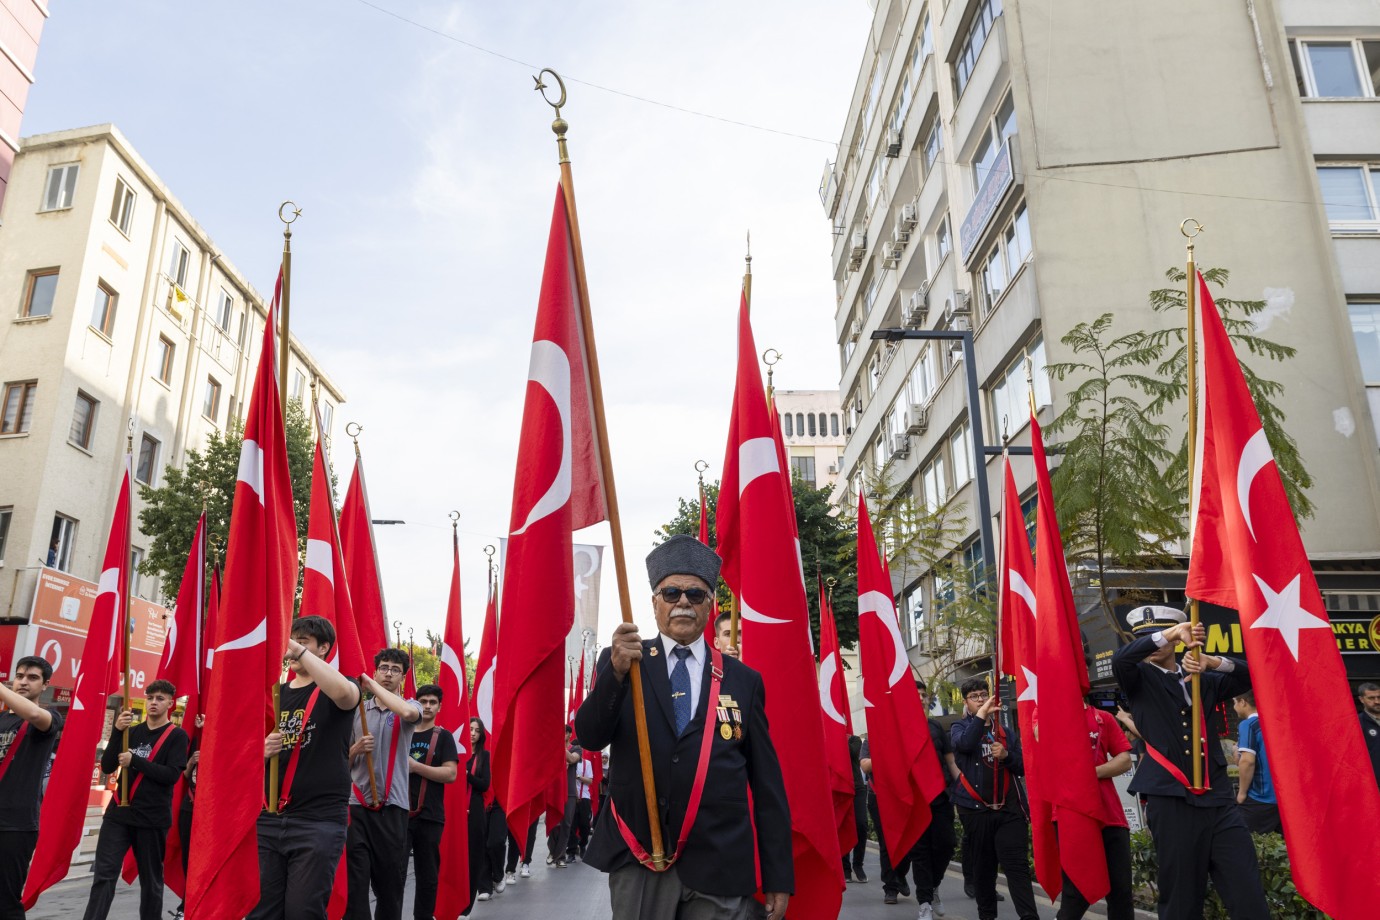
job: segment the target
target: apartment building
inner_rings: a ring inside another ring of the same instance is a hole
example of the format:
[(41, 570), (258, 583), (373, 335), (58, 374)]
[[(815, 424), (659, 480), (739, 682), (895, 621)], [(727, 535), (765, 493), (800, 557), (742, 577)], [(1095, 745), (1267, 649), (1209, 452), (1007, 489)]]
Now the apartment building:
[(42, 29), (49, 15), (46, 0), (0, 0), (0, 208), (2, 208), (15, 158), (20, 151), (20, 126), (29, 91), (35, 80), (34, 69)]
[(784, 442), (792, 472), (816, 488), (832, 487), (837, 480), (839, 456), (845, 443), (842, 420), (842, 408), (837, 390), (796, 390), (774, 389), (773, 395), (781, 422)]
[[(13, 624), (27, 619), (39, 565), (96, 582), (127, 448), (132, 443), (135, 478), (140, 484), (159, 485), (167, 465), (181, 466), (188, 450), (203, 447), (209, 435), (242, 418), (249, 397), (266, 319), (266, 302), (114, 126), (102, 125), (25, 138), (12, 170), (0, 232), (0, 369), (0, 621)], [(324, 429), (329, 435), (344, 394), (296, 338), (292, 339), (287, 397), (308, 401), (309, 380), (318, 380)], [(148, 600), (161, 600), (157, 580), (141, 578), (133, 593)], [(144, 536), (134, 534), (135, 563), (144, 557)]]
[[(833, 499), (850, 508), (870, 471), (890, 463), (892, 499), (906, 489), (930, 508), (960, 508), (967, 535), (953, 549), (978, 570), (995, 562), (996, 547), (982, 544), (977, 480), (985, 479), (997, 504), (1001, 461), (974, 451), (975, 428), (987, 445), (1029, 446), (1027, 362), (1042, 425), (1053, 420), (1074, 381), (1051, 380), (1045, 366), (1074, 358), (1061, 339), (1073, 326), (1112, 311), (1118, 331), (1160, 328), (1182, 319), (1151, 310), (1148, 292), (1166, 286), (1165, 270), (1185, 263), (1181, 221), (1194, 217), (1207, 229), (1197, 240), (1198, 264), (1231, 269), (1227, 296), (1268, 302), (1259, 324), (1267, 335), (1299, 350), (1294, 360), (1261, 368), (1286, 387), (1281, 403), (1315, 485), (1309, 493), (1318, 510), (1302, 533), (1334, 618), (1370, 622), (1380, 611), (1380, 479), (1376, 457), (1380, 401), (1380, 6), (1359, 0), (1268, 0), (1215, 4), (1172, 2), (1110, 6), (1085, 0), (879, 0), (835, 159), (826, 165), (819, 192), (834, 235), (835, 319), (847, 437)], [(911, 659), (923, 669), (947, 586), (924, 571), (909, 573), (894, 585)], [(927, 331), (971, 330), (971, 356), (956, 341), (876, 341), (873, 331), (898, 327)], [(1170, 603), (1182, 598), (1183, 571), (1167, 571), (1148, 582)], [(1014, 470), (1023, 498), (1034, 495), (1031, 461), (1017, 457)], [(1345, 659), (1375, 671), (1380, 654), (1368, 647)], [(970, 405), (966, 360), (973, 361), (979, 393)]]

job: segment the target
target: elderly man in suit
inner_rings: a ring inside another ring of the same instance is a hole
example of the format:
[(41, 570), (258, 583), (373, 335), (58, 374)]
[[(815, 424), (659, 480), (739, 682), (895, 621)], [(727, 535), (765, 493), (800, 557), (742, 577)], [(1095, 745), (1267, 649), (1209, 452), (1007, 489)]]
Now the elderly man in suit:
[[(1164, 606), (1140, 606), (1126, 616), (1135, 639), (1115, 652), (1112, 664), (1114, 675), (1128, 698), (1134, 722), (1147, 750), (1128, 789), (1146, 798), (1146, 811), (1158, 858), (1159, 916), (1163, 920), (1191, 920), (1202, 917), (1209, 874), (1233, 920), (1269, 920), (1252, 838), (1236, 804), (1221, 745), (1215, 741), (1221, 734), (1217, 712), (1217, 706), (1250, 689), (1250, 677), (1244, 660), (1202, 654), (1200, 661), (1186, 654), (1181, 663), (1176, 660), (1175, 646), (1182, 643), (1188, 650), (1202, 646), (1205, 632), (1201, 624), (1193, 628), (1182, 611)], [(1206, 790), (1191, 789), (1191, 738), (1204, 739)], [(1189, 677), (1199, 673), (1204, 722), (1192, 727)]]
[[(646, 557), (659, 635), (644, 642), (632, 624), (620, 624), (599, 660), (593, 689), (576, 714), (576, 734), (589, 749), (613, 748), (607, 807), (601, 807), (585, 862), (608, 873), (613, 920), (654, 917), (681, 920), (782, 919), (794, 886), (789, 808), (777, 756), (768, 732), (761, 675), (703, 641), (721, 561), (713, 551), (689, 536), (675, 536)], [(634, 661), (639, 663), (653, 775), (668, 866), (657, 866), (648, 851), (651, 838), (628, 674)], [(758, 862), (765, 906), (754, 900)]]

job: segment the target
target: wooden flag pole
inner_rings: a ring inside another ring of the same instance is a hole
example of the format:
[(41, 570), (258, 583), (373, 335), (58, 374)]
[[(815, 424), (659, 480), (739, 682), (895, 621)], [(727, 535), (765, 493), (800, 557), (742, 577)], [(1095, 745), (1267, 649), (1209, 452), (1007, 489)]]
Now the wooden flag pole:
[[(132, 698), (130, 652), (132, 577), (126, 579), (121, 603), (123, 607), (123, 616), (117, 619), (117, 626), (121, 629), (122, 637), (123, 708), (132, 711)], [(127, 508), (125, 556), (127, 564), (132, 565), (129, 538), (132, 533), (132, 493)], [(129, 805), (129, 768), (124, 766), (121, 770), (121, 799), (120, 806), (124, 807)], [(131, 431), (127, 436), (126, 466), (128, 471), (132, 459), (133, 420), (130, 421)], [(129, 727), (122, 731), (122, 753), (129, 753)]]
[[(730, 645), (737, 649), (741, 661), (740, 626), (740, 616), (738, 596), (730, 593)], [(745, 262), (745, 272), (743, 278), (743, 299), (749, 314), (751, 309), (751, 284), (752, 280), (751, 271), (750, 230), (747, 235)], [(770, 389), (767, 397), (770, 402)]]
[[(563, 81), (553, 69), (545, 68), (536, 77), (536, 88), (556, 113), (551, 127), (557, 138), (561, 183), (567, 209), (578, 295), (578, 308), (582, 329), (592, 401), (592, 411), (600, 458), (602, 482), (607, 506), (616, 576), (623, 623), (632, 623), (633, 619), (620, 520), (610, 452), (599, 367), (596, 349), (571, 168), (566, 139), (568, 124), (559, 112), (567, 97)], [(643, 690), (638, 662), (633, 662), (628, 676), (632, 687), (634, 716), (651, 838), (653, 869), (661, 872), (668, 865), (664, 845), (650, 751)], [(549, 74), (557, 82), (560, 92), (558, 101), (552, 102), (545, 94), (546, 86), (540, 78)]]
[[(1181, 223), (1180, 230), (1188, 240), (1186, 247), (1186, 298), (1187, 314), (1186, 345), (1187, 423), (1189, 442), (1187, 469), (1190, 494), (1190, 516), (1193, 508), (1194, 498), (1192, 492), (1195, 474), (1197, 435), (1197, 352), (1196, 288), (1197, 275), (1194, 251), (1194, 239), (1203, 229), (1199, 221), (1189, 218)], [(1191, 698), (1191, 761), (1193, 790), (1204, 789), (1204, 760), (1206, 739), (1204, 732), (1200, 674), (1194, 673), (1190, 678)], [(1199, 602), (1195, 599), (1188, 599), (1189, 622), (1195, 630), (1200, 620)], [(1188, 653), (1197, 662), (1201, 662), (1201, 649), (1193, 648)]]

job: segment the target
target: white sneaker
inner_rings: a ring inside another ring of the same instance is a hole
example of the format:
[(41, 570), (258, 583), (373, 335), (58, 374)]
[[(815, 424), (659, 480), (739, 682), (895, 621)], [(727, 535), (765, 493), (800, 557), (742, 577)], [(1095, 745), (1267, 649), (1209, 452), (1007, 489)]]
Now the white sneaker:
[(941, 917), (945, 916), (942, 901), (937, 896), (932, 902), (931, 906), (934, 917)]
[(487, 892), (482, 892), (477, 895), (476, 901), (487, 901), (491, 899), (492, 895)]
[(530, 869), (530, 864), (526, 863), (522, 863), (520, 867), (519, 876), (524, 879), (529, 878), (531, 874)]
[(507, 884), (515, 884), (518, 880), (518, 875), (514, 872), (510, 872), (505, 875), (504, 882)]
[(495, 884), (494, 889), (494, 894), (500, 894), (504, 892), (506, 885), (504, 881), (500, 880)]
[(934, 915), (931, 904), (927, 903), (922, 903), (919, 905), (918, 920), (933, 920)]

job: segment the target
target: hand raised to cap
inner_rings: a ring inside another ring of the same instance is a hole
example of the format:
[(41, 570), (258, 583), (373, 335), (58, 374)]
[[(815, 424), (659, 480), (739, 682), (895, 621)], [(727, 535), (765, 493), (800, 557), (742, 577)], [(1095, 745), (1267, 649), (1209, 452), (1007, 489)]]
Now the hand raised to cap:
[(642, 654), (642, 641), (635, 624), (629, 623), (620, 623), (614, 630), (610, 645), (610, 661), (615, 675), (620, 681), (629, 671), (633, 662), (640, 661)]

